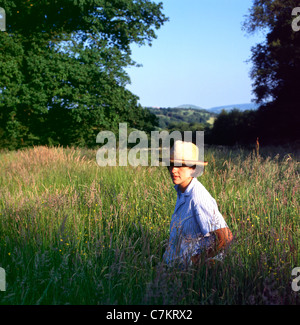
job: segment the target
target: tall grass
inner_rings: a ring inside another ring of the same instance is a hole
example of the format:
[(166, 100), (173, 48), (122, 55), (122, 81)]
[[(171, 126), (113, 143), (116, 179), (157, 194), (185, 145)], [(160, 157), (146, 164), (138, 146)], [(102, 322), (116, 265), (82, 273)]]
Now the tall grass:
[(299, 303), (299, 294), (291, 290), (291, 270), (300, 265), (299, 244), (299, 180), (297, 159), (288, 156), (262, 157), (250, 152), (207, 149), (205, 155), (210, 164), (199, 179), (215, 198), (235, 238), (224, 262), (210, 266), (205, 264), (183, 271), (165, 268), (161, 260), (168, 240), (170, 219), (176, 202), (176, 196), (165, 167), (99, 167), (96, 163), (96, 151), (91, 150), (36, 147), (31, 149), (0, 153), (0, 266), (6, 270), (7, 291), (0, 293), (0, 304), (295, 304)]

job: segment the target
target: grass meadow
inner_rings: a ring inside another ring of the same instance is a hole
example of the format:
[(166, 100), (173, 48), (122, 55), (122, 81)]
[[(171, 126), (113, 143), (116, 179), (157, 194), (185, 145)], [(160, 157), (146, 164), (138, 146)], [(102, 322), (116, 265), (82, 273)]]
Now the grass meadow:
[(299, 165), (295, 156), (274, 152), (258, 154), (241, 149), (209, 148), (205, 149), (205, 159), (210, 162), (204, 173), (199, 179), (217, 201), (219, 207), (234, 235), (234, 241), (223, 263), (212, 265), (203, 264), (186, 270), (166, 269), (162, 262), (162, 257), (168, 241), (170, 219), (175, 206), (176, 195), (166, 167), (99, 167), (96, 162), (96, 150), (64, 148), (35, 147), (18, 151), (1, 151), (0, 156), (0, 266), (6, 271), (6, 291), (0, 292), (0, 304), (19, 305), (98, 305), (143, 305), (272, 304), (299, 304), (300, 293), (292, 290), (292, 269), (300, 266), (299, 237)]

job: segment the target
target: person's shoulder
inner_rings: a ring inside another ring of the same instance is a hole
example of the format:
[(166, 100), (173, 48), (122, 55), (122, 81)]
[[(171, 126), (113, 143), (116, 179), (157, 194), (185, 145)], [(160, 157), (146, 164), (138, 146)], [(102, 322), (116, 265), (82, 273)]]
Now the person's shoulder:
[(197, 198), (198, 199), (202, 198), (208, 200), (209, 200), (213, 199), (211, 195), (205, 187), (199, 180), (195, 178), (194, 186), (193, 188), (193, 192), (192, 196)]
[(199, 191), (207, 192), (208, 194), (208, 192), (204, 185), (196, 178), (194, 178), (194, 190)]

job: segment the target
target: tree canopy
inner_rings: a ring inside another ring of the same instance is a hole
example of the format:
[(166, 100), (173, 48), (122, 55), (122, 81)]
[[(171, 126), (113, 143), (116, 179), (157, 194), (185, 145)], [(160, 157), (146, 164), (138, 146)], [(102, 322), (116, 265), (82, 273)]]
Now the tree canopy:
[(256, 102), (262, 104), (257, 115), (257, 127), (260, 133), (256, 135), (261, 137), (269, 143), (280, 143), (300, 140), (299, 133), (299, 101), (298, 97), (300, 86), (300, 33), (296, 31), (291, 27), (296, 16), (292, 15), (294, 8), (300, 7), (299, 1), (295, 0), (253, 0), (253, 6), (249, 9), (249, 14), (244, 23), (244, 29), (249, 33), (253, 33), (259, 30), (263, 30), (266, 34), (265, 41), (253, 47), (251, 60), (253, 65), (251, 75), (253, 81), (253, 91), (256, 97)]
[(253, 81), (253, 92), (255, 96), (255, 100), (260, 106), (258, 111), (251, 111), (241, 112), (234, 110), (229, 113), (223, 111), (217, 118), (212, 129), (207, 134), (207, 143), (230, 145), (254, 145), (258, 137), (261, 144), (269, 144), (274, 145), (292, 143), (297, 143), (300, 139), (299, 127), (300, 121), (298, 92), (300, 88), (300, 31), (292, 26), (295, 22), (299, 24), (299, 17), (295, 17), (295, 12), (300, 14), (300, 10), (293, 10), (300, 6), (299, 0), (254, 0), (243, 25), (243, 30), (250, 34), (261, 31), (265, 34), (265, 40), (251, 49), (251, 57), (252, 67), (250, 75)]
[(116, 131), (119, 122), (127, 122), (130, 127), (149, 131), (153, 124), (157, 125), (157, 119), (138, 104), (138, 97), (124, 87), (131, 81), (124, 68), (136, 64), (131, 58), (130, 44), (150, 45), (156, 37), (155, 31), (168, 20), (162, 12), (162, 3), (157, 4), (147, 0), (23, 0), (3, 0), (0, 5), (6, 10), (6, 32), (0, 32), (0, 147), (17, 147), (34, 144), (93, 145), (98, 132), (104, 129)]
[(267, 33), (265, 42), (252, 48), (252, 56), (253, 68), (251, 74), (254, 81), (254, 92), (259, 103), (265, 100), (273, 100), (287, 102), (294, 102), (298, 96), (300, 64), (300, 34), (292, 29), (292, 22), (295, 18), (292, 14), (293, 9), (300, 6), (299, 1), (295, 0), (254, 0), (253, 5), (247, 18), (244, 25), (245, 30), (251, 33), (261, 29)]

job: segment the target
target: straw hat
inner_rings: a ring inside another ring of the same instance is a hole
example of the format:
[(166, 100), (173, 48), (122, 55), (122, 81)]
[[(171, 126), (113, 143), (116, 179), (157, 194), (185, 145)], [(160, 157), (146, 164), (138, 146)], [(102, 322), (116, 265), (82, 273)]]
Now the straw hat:
[[(200, 161), (199, 158), (199, 150), (197, 146), (191, 142), (177, 141), (176, 141), (171, 149), (170, 154), (170, 163), (180, 166), (180, 165), (193, 166), (205, 166), (209, 163), (208, 162)], [(166, 161), (165, 158), (163, 161), (167, 162)]]

